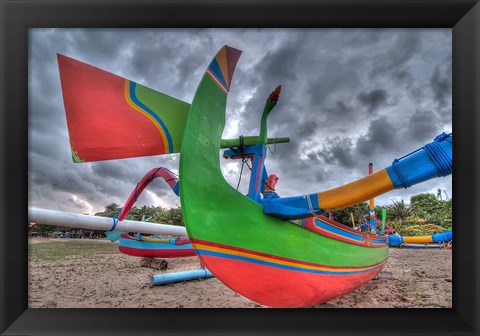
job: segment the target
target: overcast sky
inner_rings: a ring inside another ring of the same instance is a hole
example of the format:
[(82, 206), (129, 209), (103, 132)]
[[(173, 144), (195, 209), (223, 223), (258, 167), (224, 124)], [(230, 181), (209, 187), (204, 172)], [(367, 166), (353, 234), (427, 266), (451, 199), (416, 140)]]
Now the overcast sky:
[[(392, 161), (432, 141), (439, 133), (452, 131), (451, 66), (452, 40), (451, 29), (31, 29), (29, 33), (29, 206), (79, 213), (94, 214), (113, 202), (123, 205), (138, 181), (152, 168), (162, 166), (178, 172), (179, 154), (88, 163), (72, 163), (56, 55), (60, 53), (77, 59), (190, 103), (202, 75), (215, 53), (226, 44), (243, 51), (235, 72), (227, 104), (227, 125), (222, 138), (233, 138), (242, 135), (258, 135), (261, 113), (269, 93), (278, 85), (283, 85), (280, 100), (268, 120), (269, 137), (289, 136), (292, 142), (271, 147), (266, 163), (268, 173), (276, 173), (280, 178), (276, 190), (282, 196), (291, 196), (323, 191), (355, 180), (368, 174), (368, 163), (373, 162), (375, 171), (391, 165)], [(452, 180), (451, 176), (435, 179), (407, 189), (396, 190), (376, 198), (376, 206), (391, 204), (392, 200), (409, 200), (411, 195), (443, 189), (452, 198)], [(179, 206), (180, 201), (163, 181), (156, 179), (139, 198), (136, 205)], [(234, 187), (238, 185), (240, 162), (222, 160), (225, 179)], [(246, 168), (239, 191), (246, 193), (248, 181)]]

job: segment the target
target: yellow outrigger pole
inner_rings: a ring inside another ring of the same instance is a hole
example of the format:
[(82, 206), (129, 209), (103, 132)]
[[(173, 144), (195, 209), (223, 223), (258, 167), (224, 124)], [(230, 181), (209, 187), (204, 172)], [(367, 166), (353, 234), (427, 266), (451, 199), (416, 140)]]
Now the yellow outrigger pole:
[[(374, 233), (376, 228), (376, 218), (375, 209), (374, 198), (371, 198), (369, 201), (370, 217), (369, 215), (370, 222), (369, 220), (370, 226), (370, 232)], [(369, 175), (373, 174), (373, 163), (370, 162), (369, 165)]]

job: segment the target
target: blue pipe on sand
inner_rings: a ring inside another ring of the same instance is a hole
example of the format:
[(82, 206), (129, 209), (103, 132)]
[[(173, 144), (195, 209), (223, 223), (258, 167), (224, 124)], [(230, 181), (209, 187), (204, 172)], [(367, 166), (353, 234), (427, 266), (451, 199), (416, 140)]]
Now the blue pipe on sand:
[(435, 243), (443, 242), (447, 242), (452, 240), (452, 230), (449, 230), (441, 233), (437, 233), (432, 235), (432, 241)]
[(198, 270), (195, 270), (179, 272), (172, 273), (160, 274), (150, 276), (149, 282), (151, 286), (161, 285), (198, 279), (204, 279), (214, 277), (212, 273), (206, 269), (202, 269)]
[[(452, 230), (450, 230), (440, 233), (436, 233), (431, 235), (432, 241), (432, 243), (436, 243), (447, 242), (452, 240)], [(404, 244), (404, 241), (403, 236), (399, 236), (391, 235), (389, 237), (388, 235), (389, 246), (391, 247), (398, 246)]]

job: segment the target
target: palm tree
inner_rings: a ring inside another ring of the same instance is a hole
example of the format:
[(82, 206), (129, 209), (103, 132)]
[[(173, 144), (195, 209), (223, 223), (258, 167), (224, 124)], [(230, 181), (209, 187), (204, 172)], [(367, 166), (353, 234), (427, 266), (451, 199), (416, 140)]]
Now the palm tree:
[(403, 222), (410, 216), (412, 212), (410, 208), (403, 200), (399, 201), (393, 201), (393, 204), (388, 207), (389, 208), (388, 212), (393, 219), (400, 219), (402, 223)]
[(120, 212), (121, 208), (115, 203), (108, 204), (110, 205), (105, 206), (105, 210), (103, 212), (95, 213), (95, 216), (110, 217), (112, 217), (116, 215)]
[(438, 188), (437, 191), (437, 196), (436, 194), (437, 199), (440, 199), (438, 200), (443, 201), (442, 196), (442, 191), (445, 196), (447, 201), (448, 199), (448, 194), (446, 190), (447, 189), (442, 189)]
[(437, 191), (437, 200), (438, 198), (441, 202), (442, 200), (442, 189), (438, 188)]

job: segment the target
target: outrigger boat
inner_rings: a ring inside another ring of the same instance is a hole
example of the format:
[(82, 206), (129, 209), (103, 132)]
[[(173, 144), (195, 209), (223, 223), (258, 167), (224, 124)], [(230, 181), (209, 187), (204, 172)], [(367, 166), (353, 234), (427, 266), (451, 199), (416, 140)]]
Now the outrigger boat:
[[(179, 190), (183, 216), (192, 246), (202, 263), (223, 283), (240, 294), (261, 304), (272, 307), (307, 307), (325, 302), (356, 289), (375, 277), (385, 266), (388, 256), (388, 238), (355, 230), (321, 215), (326, 212), (356, 204), (397, 188), (404, 188), (433, 178), (452, 174), (452, 134), (441, 134), (431, 143), (404, 157), (394, 160), (391, 166), (348, 184), (322, 192), (294, 197), (280, 197), (268, 183), (273, 176), (268, 175), (265, 165), (267, 143), (288, 142), (288, 138), (268, 139), (267, 134), (267, 117), (279, 99), (280, 86), (268, 97), (262, 117), (260, 136), (247, 136), (234, 139), (222, 140), (221, 136), (225, 126), (225, 109), (234, 71), (242, 51), (225, 45), (212, 60), (201, 80), (191, 104), (186, 103), (84, 63), (59, 55), (59, 66), (73, 158), (75, 162), (93, 161), (180, 152)], [(219, 150), (227, 148), (223, 156), (228, 159), (251, 160), (252, 172), (247, 197), (227, 183), (220, 169)]]
[(174, 258), (194, 256), (196, 255), (189, 239), (187, 238), (160, 238), (141, 235), (135, 235), (121, 234), (118, 244), (118, 248), (120, 252), (132, 256), (152, 258)]
[[(122, 232), (119, 238), (118, 247), (120, 252), (133, 256), (155, 258), (171, 258), (195, 256), (195, 253), (189, 239), (177, 237), (173, 238), (167, 238), (151, 236), (145, 236), (140, 234), (136, 234), (132, 236)], [(157, 178), (163, 179), (177, 196), (179, 196), (179, 189), (178, 176), (166, 168), (162, 167), (158, 167), (149, 171), (137, 184), (118, 215), (118, 220), (121, 221), (126, 217), (131, 208), (147, 185)]]

